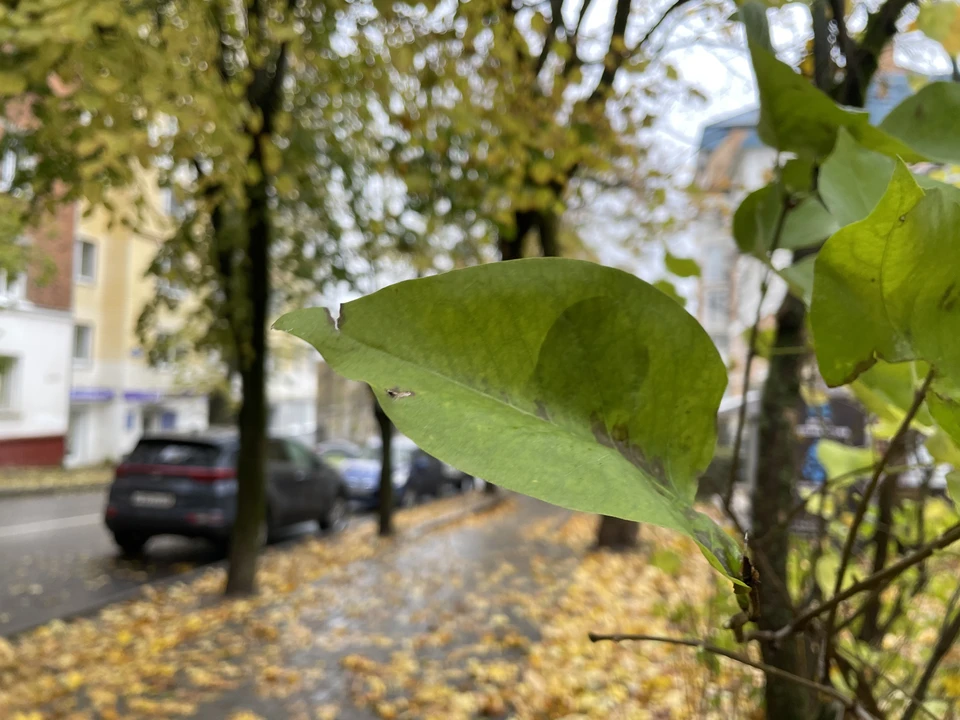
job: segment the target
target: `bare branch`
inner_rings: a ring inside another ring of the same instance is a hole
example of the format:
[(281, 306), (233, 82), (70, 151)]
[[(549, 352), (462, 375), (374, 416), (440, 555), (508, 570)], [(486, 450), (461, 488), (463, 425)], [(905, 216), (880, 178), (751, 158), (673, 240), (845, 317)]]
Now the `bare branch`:
[(912, 720), (918, 709), (922, 707), (922, 702), (925, 697), (937, 668), (960, 634), (960, 610), (956, 611), (951, 622), (947, 620), (951, 609), (955, 609), (960, 595), (960, 586), (959, 584), (949, 603), (939, 635), (932, 654), (914, 692), (910, 703), (901, 720)]
[[(746, 424), (747, 398), (750, 385), (751, 373), (757, 350), (756, 346), (762, 314), (763, 304), (769, 288), (771, 271), (767, 269), (761, 282), (759, 298), (754, 322), (751, 328), (748, 345), (748, 351), (745, 361), (742, 388), (742, 401), (738, 411), (738, 422), (735, 437), (729, 477), (723, 498), (724, 509), (733, 521), (741, 535), (745, 533), (732, 508), (733, 492), (739, 468), (744, 429)], [(781, 200), (780, 210), (771, 240), (770, 254), (772, 255), (780, 245), (786, 218), (790, 210), (792, 203), (789, 193), (783, 192)], [(777, 170), (778, 178), (783, 168), (778, 164)]]
[(938, 537), (880, 572), (855, 583), (846, 589), (832, 596), (829, 600), (806, 611), (781, 629), (773, 632), (758, 631), (750, 634), (747, 639), (771, 640), (778, 641), (802, 630), (812, 621), (824, 613), (834, 611), (844, 601), (862, 592), (884, 586), (908, 569), (924, 561), (938, 551), (960, 540), (960, 523), (950, 528)]
[(604, 68), (599, 81), (593, 92), (588, 99), (587, 104), (593, 104), (602, 99), (605, 91), (612, 86), (616, 74), (628, 54), (625, 49), (625, 34), (631, 7), (631, 0), (617, 0), (611, 36), (604, 62)]
[[(895, 691), (908, 700), (913, 700), (914, 696), (905, 688), (890, 678), (888, 674), (875, 667), (867, 662), (861, 657), (852, 655), (848, 653), (838, 649), (838, 654), (842, 654), (848, 662), (855, 663), (864, 668), (868, 668), (873, 671), (877, 678), (881, 680)], [(943, 720), (922, 704), (920, 704), (919, 710), (934, 720)]]
[[(856, 537), (873, 495), (888, 463), (895, 453), (898, 453), (913, 420), (923, 402), (934, 377), (934, 372), (931, 368), (920, 389), (916, 391), (913, 401), (897, 431), (891, 440), (875, 470), (859, 504), (843, 548), (834, 588), (834, 597), (840, 592), (852, 555)], [(835, 604), (830, 611), (826, 622), (825, 647), (825, 657), (830, 657), (830, 650), (833, 640), (833, 631), (836, 620), (837, 607)]]
[(534, 76), (538, 77), (544, 66), (549, 56), (549, 53), (556, 38), (557, 32), (562, 25), (563, 20), (562, 15), (562, 8), (563, 0), (550, 0), (551, 12), (551, 23), (545, 35), (542, 49), (535, 66), (534, 72)]
[(824, 694), (836, 700), (853, 713), (864, 720), (875, 717), (864, 710), (855, 699), (849, 697), (831, 687), (785, 671), (771, 665), (756, 661), (731, 651), (694, 638), (677, 638), (640, 634), (600, 634), (590, 632), (589, 636), (590, 642), (610, 641), (614, 642), (637, 641), (659, 642), (696, 648), (733, 660), (742, 664), (762, 671), (766, 674), (779, 677)]
[(690, 2), (692, 0), (677, 0), (672, 6), (667, 9), (659, 19), (644, 35), (634, 48), (634, 53), (640, 50), (671, 14), (676, 10)]

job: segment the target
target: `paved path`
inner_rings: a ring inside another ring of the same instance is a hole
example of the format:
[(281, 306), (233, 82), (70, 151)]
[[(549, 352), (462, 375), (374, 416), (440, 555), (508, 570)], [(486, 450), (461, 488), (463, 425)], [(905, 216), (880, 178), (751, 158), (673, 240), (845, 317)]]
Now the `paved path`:
[[(290, 619), (288, 635), (282, 632), (278, 642), (284, 651), (278, 655), (273, 647), (264, 647), (264, 664), (277, 664), (297, 674), (293, 693), (283, 689), (287, 680), (269, 681), (262, 677), (201, 706), (195, 717), (204, 720), (218, 720), (246, 710), (268, 720), (312, 720), (324, 717), (325, 707), (336, 720), (370, 720), (391, 716), (394, 709), (403, 717), (449, 719), (463, 717), (507, 717), (509, 708), (499, 706), (499, 687), (515, 681), (512, 672), (522, 673), (530, 643), (538, 639), (542, 616), (555, 610), (580, 559), (568, 546), (529, 534), (530, 527), (557, 528), (570, 516), (566, 511), (519, 496), (500, 514), (427, 534), (368, 561), (357, 562), (323, 584), (321, 602)], [(453, 707), (464, 709), (472, 703), (475, 710), (464, 715)]]

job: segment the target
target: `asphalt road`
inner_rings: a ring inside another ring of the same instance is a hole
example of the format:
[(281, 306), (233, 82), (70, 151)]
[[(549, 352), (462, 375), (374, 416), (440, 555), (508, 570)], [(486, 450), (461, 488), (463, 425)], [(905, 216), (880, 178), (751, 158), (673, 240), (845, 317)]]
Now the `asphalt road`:
[[(0, 498), (0, 636), (10, 635), (37, 624), (97, 607), (148, 581), (172, 576), (221, 559), (211, 546), (202, 541), (170, 537), (155, 538), (148, 544), (144, 560), (128, 560), (120, 558), (111, 537), (101, 523), (105, 491), (47, 496)], [(288, 537), (315, 529), (315, 524), (292, 528)]]

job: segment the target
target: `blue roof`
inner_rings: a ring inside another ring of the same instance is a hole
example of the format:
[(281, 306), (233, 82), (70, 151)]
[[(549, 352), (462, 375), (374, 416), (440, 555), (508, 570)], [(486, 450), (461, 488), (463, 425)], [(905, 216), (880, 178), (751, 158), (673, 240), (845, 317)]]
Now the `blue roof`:
[[(875, 125), (882, 121), (891, 110), (914, 92), (907, 73), (877, 73), (869, 88), (864, 108), (869, 114), (871, 124)], [(759, 108), (752, 108), (712, 123), (704, 127), (699, 150), (710, 152), (717, 148), (731, 130), (742, 129), (750, 131), (744, 141), (742, 148), (747, 149), (763, 146), (756, 132), (756, 127), (759, 120)], [(930, 80), (951, 79), (936, 77)]]

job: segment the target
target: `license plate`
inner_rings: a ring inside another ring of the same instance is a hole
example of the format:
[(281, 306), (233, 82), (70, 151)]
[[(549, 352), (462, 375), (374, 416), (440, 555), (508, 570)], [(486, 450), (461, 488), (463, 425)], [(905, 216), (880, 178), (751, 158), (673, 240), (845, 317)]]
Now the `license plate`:
[(149, 492), (133, 492), (131, 498), (132, 504), (137, 507), (160, 509), (168, 509), (174, 507), (176, 500), (175, 495), (171, 493)]

